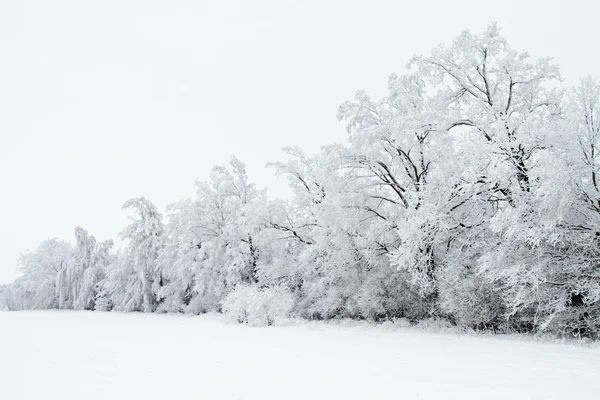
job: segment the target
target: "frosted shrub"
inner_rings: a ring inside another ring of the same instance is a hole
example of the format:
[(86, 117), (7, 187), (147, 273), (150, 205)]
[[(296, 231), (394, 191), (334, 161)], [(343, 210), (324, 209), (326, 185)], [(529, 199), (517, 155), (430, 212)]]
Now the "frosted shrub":
[(376, 275), (373, 273), (366, 281), (358, 295), (358, 302), (363, 318), (372, 319), (377, 321), (386, 320), (393, 320), (399, 318), (405, 318), (413, 321), (425, 318), (428, 314), (428, 304), (417, 291), (414, 285), (410, 285), (406, 272), (395, 270), (388, 266), (388, 271), (383, 270)]
[(461, 328), (455, 327), (452, 323), (445, 319), (435, 318), (430, 318), (419, 321), (415, 326), (419, 329), (432, 332), (459, 332)]
[(236, 319), (241, 323), (247, 323), (254, 326), (259, 326), (272, 325), (288, 316), (294, 304), (293, 296), (284, 289), (279, 287), (263, 288), (259, 288), (255, 286), (240, 285), (224, 299), (222, 309), (223, 313)]
[(447, 269), (441, 276), (439, 295), (440, 306), (442, 311), (451, 315), (457, 324), (479, 330), (491, 330), (495, 331), (502, 328), (506, 321), (505, 318), (506, 310), (498, 289), (493, 282), (487, 280), (483, 277), (472, 272), (465, 268), (456, 267)]
[(113, 305), (110, 299), (105, 297), (101, 297), (97, 299), (96, 299), (94, 311), (111, 311), (113, 307)]

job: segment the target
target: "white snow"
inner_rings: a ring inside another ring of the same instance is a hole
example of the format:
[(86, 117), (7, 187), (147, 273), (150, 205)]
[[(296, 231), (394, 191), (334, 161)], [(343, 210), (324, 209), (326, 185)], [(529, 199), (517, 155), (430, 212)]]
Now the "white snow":
[(446, 333), (429, 333), (412, 329), (387, 330), (381, 327), (349, 327), (310, 323), (295, 326), (256, 328), (227, 322), (216, 316), (193, 317), (177, 315), (135, 314), (49, 311), (45, 312), (0, 312), (0, 398), (8, 400), (27, 399), (93, 400), (100, 399), (262, 399), (558, 399), (597, 398), (600, 394), (600, 347), (543, 343), (510, 338)]

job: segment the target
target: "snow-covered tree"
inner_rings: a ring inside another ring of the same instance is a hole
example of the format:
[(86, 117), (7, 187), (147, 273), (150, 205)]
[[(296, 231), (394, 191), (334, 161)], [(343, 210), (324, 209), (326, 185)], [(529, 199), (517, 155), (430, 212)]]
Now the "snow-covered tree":
[(42, 242), (35, 252), (25, 251), (19, 258), (18, 262), (21, 275), (14, 284), (7, 288), (4, 300), (8, 302), (7, 307), (11, 309), (49, 309), (58, 307), (58, 301), (56, 283), (57, 274), (68, 264), (71, 250), (70, 246), (66, 243), (57, 239), (52, 239)]
[(214, 167), (210, 176), (210, 182), (197, 182), (197, 195), (195, 199), (181, 202), (170, 206), (169, 222), (167, 226), (167, 241), (159, 259), (164, 268), (168, 282), (162, 292), (165, 310), (186, 311), (197, 313), (220, 309), (221, 300), (238, 284), (257, 284), (259, 279), (259, 264), (261, 256), (260, 241), (260, 215), (265, 202), (265, 193), (256, 188), (248, 179), (244, 164), (233, 156), (228, 168), (221, 166)]
[(58, 308), (65, 308), (84, 309), (93, 310), (95, 306), (95, 302), (99, 291), (99, 286), (104, 274), (106, 264), (105, 259), (112, 246), (112, 239), (102, 243), (98, 243), (93, 235), (91, 235), (84, 229), (76, 226), (75, 231), (76, 244), (69, 256), (68, 262), (64, 263), (56, 275), (56, 289), (58, 296)]
[(163, 275), (157, 262), (158, 255), (163, 245), (164, 231), (162, 216), (152, 202), (143, 197), (131, 199), (124, 203), (122, 210), (133, 209), (136, 213), (138, 218), (130, 217), (131, 222), (121, 233), (121, 238), (128, 241), (126, 249), (118, 255), (114, 263), (109, 268), (107, 279), (103, 284), (108, 288), (115, 310), (152, 312), (157, 308), (159, 301), (158, 296), (163, 285)]

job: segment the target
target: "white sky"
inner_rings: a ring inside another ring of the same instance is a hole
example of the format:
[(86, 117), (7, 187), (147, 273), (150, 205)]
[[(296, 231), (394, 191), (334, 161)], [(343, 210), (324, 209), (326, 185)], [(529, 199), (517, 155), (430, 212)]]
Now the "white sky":
[(275, 195), (285, 193), (285, 183), (264, 168), (266, 162), (282, 158), (280, 147), (295, 144), (311, 152), (325, 144), (345, 141), (345, 129), (336, 119), (337, 106), (360, 88), (378, 96), (385, 93), (389, 73), (402, 71), (411, 54), (428, 52), (437, 44), (450, 41), (466, 28), (479, 32), (495, 19), (514, 48), (529, 50), (534, 56), (554, 56), (569, 84), (590, 73), (600, 79), (600, 59), (598, 47), (600, 6), (596, 1), (382, 1), (273, 1), (112, 0), (96, 1), (74, 0), (2, 0), (0, 8), (0, 284), (16, 278), (16, 258), (24, 249), (33, 249), (46, 238), (59, 237), (71, 240), (75, 226), (80, 225), (100, 239), (115, 238), (127, 220), (119, 206), (130, 197), (145, 195), (163, 209), (166, 204), (193, 195), (195, 179), (206, 179), (213, 164), (225, 164), (232, 153), (248, 164), (249, 177)]

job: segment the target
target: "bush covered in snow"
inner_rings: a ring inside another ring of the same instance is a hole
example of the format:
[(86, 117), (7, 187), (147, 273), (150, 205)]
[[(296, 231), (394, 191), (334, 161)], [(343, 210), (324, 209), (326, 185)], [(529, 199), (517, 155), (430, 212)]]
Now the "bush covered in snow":
[(241, 323), (246, 323), (255, 326), (261, 326), (272, 325), (288, 317), (294, 303), (293, 295), (281, 287), (259, 288), (257, 286), (239, 285), (224, 299), (222, 306), (223, 313), (232, 317)]

